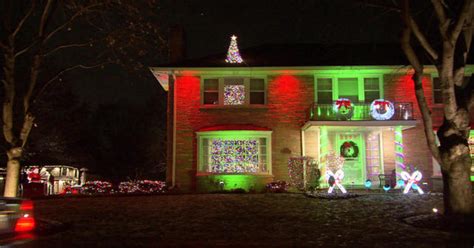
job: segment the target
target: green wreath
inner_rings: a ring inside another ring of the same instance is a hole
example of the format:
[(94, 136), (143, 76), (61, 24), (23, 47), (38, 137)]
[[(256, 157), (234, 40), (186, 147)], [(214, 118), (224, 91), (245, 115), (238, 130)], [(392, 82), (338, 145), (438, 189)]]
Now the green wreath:
[(358, 157), (359, 153), (359, 149), (357, 145), (357, 144), (352, 141), (346, 141), (341, 145), (340, 150), (340, 155), (345, 158), (354, 158)]

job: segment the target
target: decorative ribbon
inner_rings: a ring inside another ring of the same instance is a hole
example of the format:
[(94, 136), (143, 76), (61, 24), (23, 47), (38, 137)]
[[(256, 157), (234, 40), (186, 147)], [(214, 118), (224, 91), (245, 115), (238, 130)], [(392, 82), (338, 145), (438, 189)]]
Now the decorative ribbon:
[(389, 106), (389, 102), (384, 100), (384, 101), (379, 100), (375, 100), (374, 103), (374, 105), (378, 105), (384, 108), (384, 109), (388, 108), (386, 107)]
[(402, 171), (400, 175), (403, 180), (407, 182), (405, 186), (405, 188), (403, 192), (405, 194), (409, 192), (410, 188), (412, 188), (418, 191), (419, 194), (424, 194), (423, 190), (418, 186), (418, 182), (422, 179), (422, 175), (420, 171), (417, 170), (410, 175), (408, 172), (404, 171)]
[(328, 181), (331, 176), (336, 180), (332, 186), (331, 184), (328, 190), (328, 194), (331, 194), (335, 187), (336, 186), (340, 189), (342, 193), (347, 193), (346, 189), (345, 189), (341, 183), (343, 178), (344, 178), (344, 172), (340, 169), (335, 172), (334, 174), (332, 171), (328, 170), (326, 173), (326, 177)]
[(350, 108), (351, 106), (351, 101), (349, 99), (341, 98), (336, 101), (336, 105), (338, 110), (343, 106), (347, 108)]

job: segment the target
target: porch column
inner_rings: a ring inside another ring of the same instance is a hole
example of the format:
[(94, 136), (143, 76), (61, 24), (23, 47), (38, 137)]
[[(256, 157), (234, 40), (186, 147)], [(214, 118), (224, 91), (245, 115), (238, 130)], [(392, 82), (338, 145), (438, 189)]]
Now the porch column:
[(320, 148), (319, 155), (319, 166), (321, 171), (321, 175), (325, 175), (326, 171), (326, 162), (329, 146), (328, 144), (329, 140), (327, 128), (326, 126), (321, 126), (319, 130), (319, 138), (318, 136), (319, 142), (319, 150)]
[(398, 180), (401, 172), (406, 170), (406, 166), (404, 163), (404, 150), (403, 139), (402, 130), (401, 126), (396, 126), (395, 129), (394, 133), (395, 135), (394, 139), (395, 143), (395, 160), (397, 179)]

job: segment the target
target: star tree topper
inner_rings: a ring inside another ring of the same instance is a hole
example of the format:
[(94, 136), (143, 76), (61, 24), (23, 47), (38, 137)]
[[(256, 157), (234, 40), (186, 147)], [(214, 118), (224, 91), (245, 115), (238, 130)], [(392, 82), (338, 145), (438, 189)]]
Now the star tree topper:
[(231, 38), (231, 42), (228, 50), (227, 57), (225, 61), (228, 63), (242, 63), (243, 61), (243, 60), (239, 52), (239, 50), (237, 44), (237, 36), (233, 35)]

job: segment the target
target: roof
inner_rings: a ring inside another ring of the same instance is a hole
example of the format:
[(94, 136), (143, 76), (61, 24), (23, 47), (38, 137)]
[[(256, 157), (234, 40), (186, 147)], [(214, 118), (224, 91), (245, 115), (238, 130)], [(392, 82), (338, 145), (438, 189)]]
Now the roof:
[(159, 67), (241, 67), (245, 66), (252, 67), (280, 67), (303, 66), (328, 66), (373, 65), (404, 65), (408, 64), (399, 44), (268, 44), (239, 50), (244, 62), (241, 64), (230, 64), (225, 62), (226, 52), (196, 59), (185, 60), (171, 64), (159, 65)]

